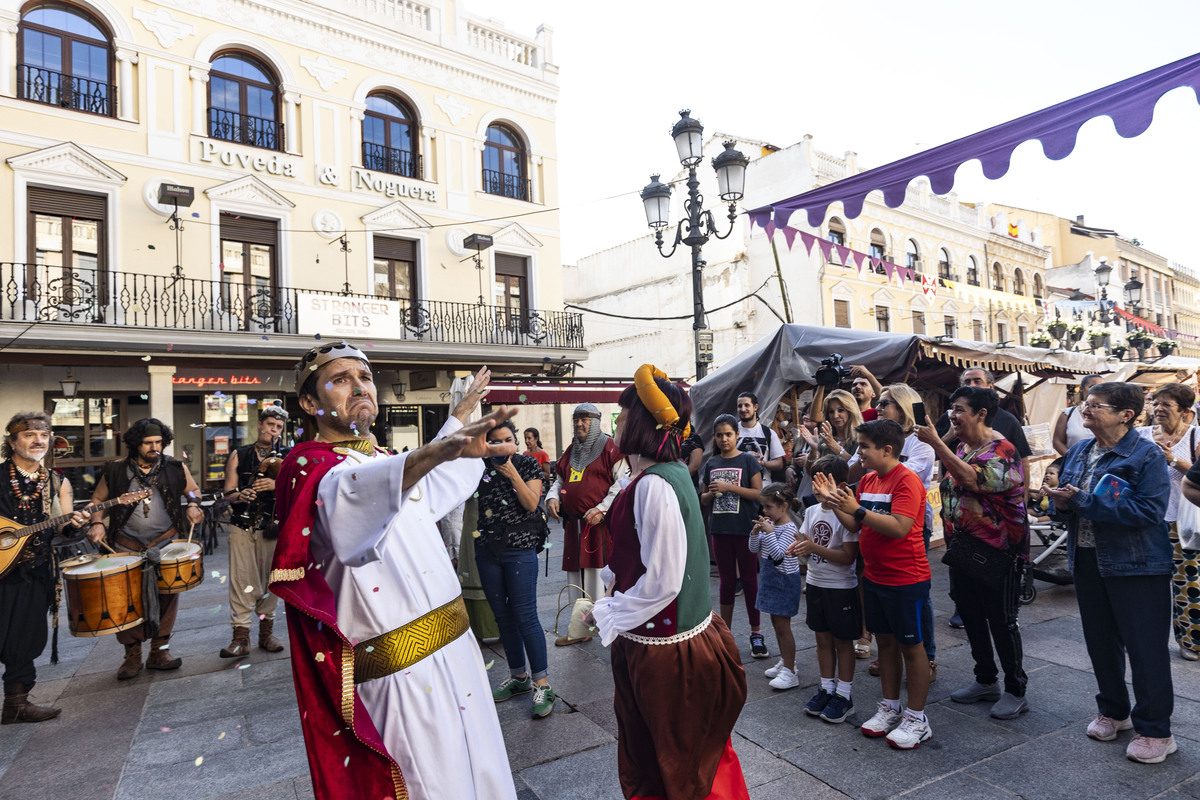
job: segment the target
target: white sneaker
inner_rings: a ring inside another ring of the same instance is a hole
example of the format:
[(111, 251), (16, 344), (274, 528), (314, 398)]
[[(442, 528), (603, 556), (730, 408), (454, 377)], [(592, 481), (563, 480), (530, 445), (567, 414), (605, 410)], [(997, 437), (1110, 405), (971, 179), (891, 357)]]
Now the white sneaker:
[(894, 748), (907, 750), (919, 747), (921, 743), (931, 738), (932, 733), (928, 722), (920, 720), (910, 712), (905, 712), (901, 722), (887, 737), (888, 743)]
[(775, 665), (764, 670), (765, 677), (773, 679), (778, 675), (783, 667), (784, 663), (782, 658), (780, 658)]
[(893, 710), (886, 703), (881, 701), (878, 705), (876, 713), (861, 726), (860, 730), (867, 737), (876, 738), (884, 736), (901, 723), (902, 716), (901, 712)]
[(793, 670), (781, 666), (776, 676), (769, 683), (770, 687), (777, 690), (785, 690), (798, 687), (800, 683)]

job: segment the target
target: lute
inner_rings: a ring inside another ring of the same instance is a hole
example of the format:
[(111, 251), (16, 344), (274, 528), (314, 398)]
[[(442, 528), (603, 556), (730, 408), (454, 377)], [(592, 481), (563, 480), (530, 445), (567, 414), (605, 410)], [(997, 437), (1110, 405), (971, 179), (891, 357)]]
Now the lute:
[[(4, 577), (11, 569), (20, 555), (29, 536), (47, 529), (57, 528), (70, 520), (74, 513), (67, 514), (25, 527), (12, 520), (0, 516), (0, 578)], [(88, 506), (80, 510), (90, 513), (119, 505), (128, 505), (148, 498), (152, 492), (150, 488), (126, 493), (118, 497), (96, 505)]]

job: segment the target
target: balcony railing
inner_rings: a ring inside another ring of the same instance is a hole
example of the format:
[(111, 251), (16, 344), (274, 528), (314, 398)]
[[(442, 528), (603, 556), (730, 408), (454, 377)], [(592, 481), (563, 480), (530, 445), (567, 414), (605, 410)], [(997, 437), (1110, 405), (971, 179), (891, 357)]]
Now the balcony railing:
[(519, 176), (502, 173), (494, 170), (484, 169), (483, 174), (484, 192), (491, 194), (526, 201), (531, 201), (531, 194), (530, 181)]
[(419, 179), (423, 177), (421, 155), (414, 152), (387, 147), (383, 145), (367, 142), (363, 142), (362, 146), (363, 164), (364, 168), (368, 170), (383, 172), (411, 178)]
[(17, 96), (22, 99), (105, 116), (116, 116), (116, 86), (112, 84), (73, 76), (30, 65), (20, 64), (17, 71), (18, 83)]
[[(355, 299), (395, 299), (293, 287), (249, 287), (222, 281), (0, 262), (0, 322), (104, 325), (127, 328), (292, 334), (299, 333), (299, 292)], [(582, 314), (529, 309), (516, 314), (503, 307), (440, 301), (402, 301), (401, 340), (456, 344), (509, 345), (554, 349), (583, 349)]]
[(210, 107), (208, 111), (209, 137), (282, 152), (285, 146), (284, 125), (276, 120), (255, 117), (232, 111)]

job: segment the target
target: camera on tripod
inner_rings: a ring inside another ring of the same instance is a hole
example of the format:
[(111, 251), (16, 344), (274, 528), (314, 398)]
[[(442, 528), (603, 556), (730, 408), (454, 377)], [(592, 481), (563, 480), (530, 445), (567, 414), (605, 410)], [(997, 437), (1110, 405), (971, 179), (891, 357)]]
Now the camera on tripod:
[(821, 366), (817, 370), (813, 376), (818, 385), (830, 388), (837, 386), (848, 378), (849, 372), (842, 364), (842, 358), (840, 354), (835, 353), (820, 361)]

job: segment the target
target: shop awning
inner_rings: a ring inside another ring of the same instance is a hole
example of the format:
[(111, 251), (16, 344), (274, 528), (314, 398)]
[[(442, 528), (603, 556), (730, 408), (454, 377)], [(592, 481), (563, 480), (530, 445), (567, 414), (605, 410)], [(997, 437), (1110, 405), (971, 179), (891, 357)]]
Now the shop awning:
[(1072, 153), (1080, 127), (1094, 117), (1109, 115), (1118, 134), (1125, 138), (1137, 137), (1150, 126), (1155, 105), (1163, 94), (1178, 87), (1192, 86), (1200, 100), (1200, 53), (1159, 68), (888, 164), (750, 211), (752, 221), (769, 231), (785, 229), (793, 212), (805, 208), (810, 226), (820, 227), (830, 204), (841, 203), (847, 218), (858, 218), (868, 193), (882, 190), (887, 207), (896, 208), (904, 202), (908, 185), (916, 176), (928, 176), (933, 193), (941, 195), (952, 191), (957, 169), (965, 162), (978, 158), (986, 178), (996, 180), (1008, 172), (1013, 151), (1026, 140), (1039, 140), (1048, 159), (1059, 160)]
[(632, 376), (628, 379), (553, 379), (522, 381), (492, 381), (486, 402), (494, 405), (575, 404), (584, 402), (599, 403), (616, 403), (622, 391), (632, 383)]

